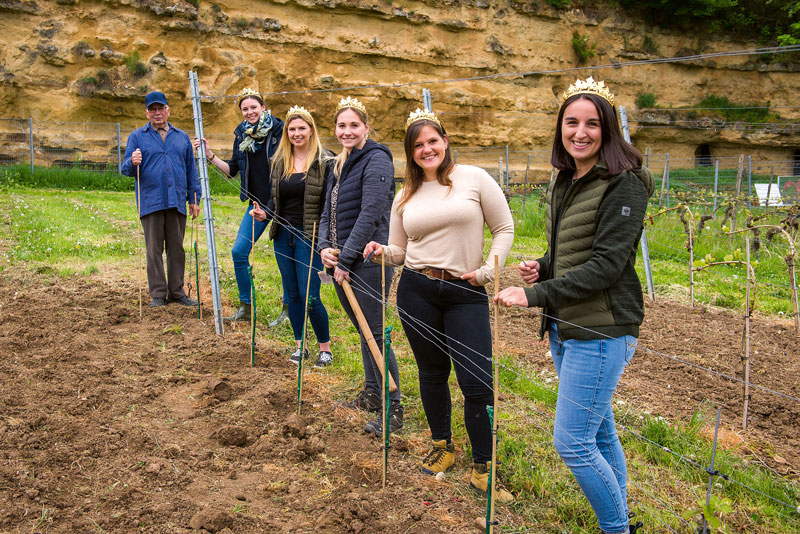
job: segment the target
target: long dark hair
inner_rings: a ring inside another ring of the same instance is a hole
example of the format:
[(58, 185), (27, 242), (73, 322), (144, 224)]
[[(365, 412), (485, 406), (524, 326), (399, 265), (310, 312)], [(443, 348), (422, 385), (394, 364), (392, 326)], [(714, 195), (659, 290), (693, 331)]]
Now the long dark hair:
[[(426, 126), (432, 127), (442, 139), (446, 139), (446, 132), (443, 126), (431, 120), (426, 119), (413, 122), (407, 129), (404, 140), (404, 146), (406, 158), (406, 171), (402, 194), (398, 207), (402, 207), (421, 186), (424, 180), (424, 171), (414, 160), (414, 145), (422, 129)], [(437, 179), (440, 184), (446, 186), (451, 186), (452, 182), (449, 177), (455, 165), (451, 155), (449, 142), (441, 163), (437, 169)]]
[(640, 168), (642, 164), (642, 156), (639, 150), (624, 140), (616, 114), (616, 110), (608, 101), (601, 97), (593, 94), (576, 94), (567, 99), (560, 108), (558, 115), (551, 156), (551, 165), (559, 170), (576, 169), (575, 161), (565, 148), (562, 141), (562, 123), (565, 110), (572, 102), (582, 99), (591, 101), (597, 110), (600, 120), (602, 135), (602, 140), (599, 155), (600, 160), (604, 162), (608, 169), (609, 175), (614, 176), (622, 172)]

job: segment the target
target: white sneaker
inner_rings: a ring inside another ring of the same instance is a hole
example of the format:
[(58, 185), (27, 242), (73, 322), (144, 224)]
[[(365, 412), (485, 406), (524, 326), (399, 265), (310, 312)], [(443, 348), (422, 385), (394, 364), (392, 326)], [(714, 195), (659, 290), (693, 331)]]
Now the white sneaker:
[(314, 366), (316, 368), (323, 368), (328, 366), (333, 363), (333, 356), (331, 352), (325, 351), (320, 351), (318, 358)]

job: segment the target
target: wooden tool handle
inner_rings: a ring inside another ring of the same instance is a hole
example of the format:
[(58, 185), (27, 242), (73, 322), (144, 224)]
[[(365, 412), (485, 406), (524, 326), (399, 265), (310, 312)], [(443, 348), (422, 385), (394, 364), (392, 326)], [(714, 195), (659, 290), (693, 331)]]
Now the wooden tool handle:
[[(371, 330), (357, 300), (349, 281), (345, 278), (341, 284), (344, 291), (356, 317), (361, 333), (365, 338), (376, 364), (380, 371), (383, 377), (386, 373), (383, 362), (383, 357), (381, 351), (372, 335)], [(389, 391), (393, 392), (397, 390), (397, 386), (391, 374), (389, 374)]]

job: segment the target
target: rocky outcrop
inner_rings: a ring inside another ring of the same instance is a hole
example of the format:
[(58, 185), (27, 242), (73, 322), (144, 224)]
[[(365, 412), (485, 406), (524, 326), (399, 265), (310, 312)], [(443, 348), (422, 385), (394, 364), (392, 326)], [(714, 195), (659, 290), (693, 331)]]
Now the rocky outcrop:
[[(630, 18), (615, 8), (559, 11), (538, 0), (270, 0), (258, 4), (237, 0), (214, 3), (169, 0), (0, 0), (4, 31), (0, 48), (0, 101), (7, 114), (46, 120), (120, 122), (125, 130), (143, 123), (142, 96), (153, 88), (165, 91), (170, 99), (173, 121), (180, 126), (192, 126), (187, 71), (197, 70), (201, 86), (206, 132), (229, 133), (241, 118), (230, 97), (248, 86), (264, 92), (272, 110), (280, 115), (297, 102), (313, 110), (325, 135), (331, 135), (330, 118), (340, 97), (354, 93), (368, 105), (374, 126), (384, 140), (400, 140), (406, 114), (421, 103), (421, 85), (404, 85), (428, 81), (435, 110), (442, 112), (456, 145), (510, 145), (517, 149), (545, 148), (550, 142), (559, 95), (578, 76), (594, 75), (610, 84), (631, 116), (634, 142), (661, 151), (692, 151), (683, 143), (717, 143), (734, 152), (738, 146), (791, 153), (800, 141), (795, 127), (743, 128), (727, 123), (700, 130), (687, 123), (673, 129), (658, 116), (640, 116), (633, 103), (638, 93), (653, 93), (661, 106), (695, 106), (705, 95), (727, 96), (738, 103), (791, 103), (789, 96), (800, 94), (798, 67), (780, 56), (770, 59), (742, 56), (629, 66), (629, 62), (757, 47), (758, 43), (671, 33)], [(588, 37), (597, 52), (583, 67), (609, 65), (601, 70), (575, 69), (579, 64), (571, 40), (575, 30)], [(780, 110), (789, 122), (798, 118), (800, 111)], [(338, 88), (368, 85), (355, 91)], [(445, 79), (460, 79), (453, 83), (434, 83)]]

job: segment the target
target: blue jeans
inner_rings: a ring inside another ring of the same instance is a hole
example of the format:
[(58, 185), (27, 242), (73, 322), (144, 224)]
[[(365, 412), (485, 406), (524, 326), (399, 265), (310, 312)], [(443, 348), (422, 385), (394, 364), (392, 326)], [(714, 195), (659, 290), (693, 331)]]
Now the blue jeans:
[(629, 523), (627, 501), (627, 468), (624, 454), (614, 423), (611, 399), (626, 366), (634, 355), (637, 339), (632, 336), (586, 340), (560, 340), (556, 323), (550, 326), (549, 340), (552, 357), (559, 380), (559, 384), (554, 431), (554, 446), (573, 474), (597, 516), (600, 527), (605, 534), (628, 533)]
[(328, 314), (320, 298), (320, 279), (317, 273), (323, 268), (319, 254), (314, 252), (312, 267), (309, 287), (309, 260), (311, 260), (311, 242), (304, 237), (302, 228), (281, 226), (278, 230), (274, 240), (274, 252), (281, 275), (284, 289), (284, 301), (288, 306), (288, 314), (296, 341), (302, 338), (304, 324), (304, 302), (308, 285), (308, 316), (319, 343), (330, 342)]
[(232, 251), (232, 256), (235, 276), (239, 293), (239, 299), (242, 303), (251, 304), (251, 290), (249, 277), (248, 273), (249, 257), (253, 245), (260, 237), (269, 223), (256, 220), (253, 227), (253, 219), (250, 213), (253, 205), (249, 205), (241, 222)]

